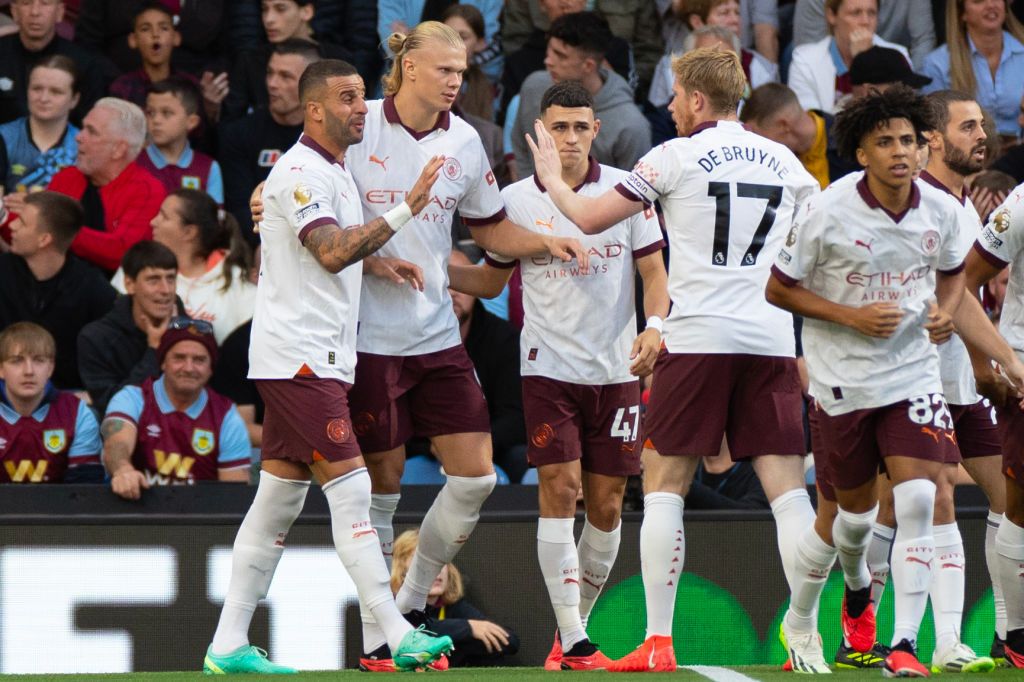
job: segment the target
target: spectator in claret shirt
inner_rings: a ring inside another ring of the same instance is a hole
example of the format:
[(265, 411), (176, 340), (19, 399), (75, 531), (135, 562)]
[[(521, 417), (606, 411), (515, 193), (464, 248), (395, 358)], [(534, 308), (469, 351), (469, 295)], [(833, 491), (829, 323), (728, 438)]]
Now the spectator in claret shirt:
[(145, 115), (136, 105), (110, 97), (99, 100), (83, 121), (83, 128), (76, 137), (78, 148), (75, 166), (66, 168), (54, 176), (48, 188), (74, 198), (82, 204), (85, 216), (84, 222), (72, 245), (72, 252), (108, 273), (115, 271), (125, 253), (134, 243), (151, 236), (150, 220), (155, 216), (166, 193), (160, 182), (134, 162), (143, 146), (146, 134)]

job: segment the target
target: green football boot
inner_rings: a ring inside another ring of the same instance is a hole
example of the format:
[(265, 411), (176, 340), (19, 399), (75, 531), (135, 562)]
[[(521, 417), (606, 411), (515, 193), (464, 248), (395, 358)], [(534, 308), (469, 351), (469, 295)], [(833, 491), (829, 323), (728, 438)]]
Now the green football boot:
[(438, 636), (426, 630), (423, 625), (405, 635), (393, 656), (394, 665), (401, 671), (409, 671), (426, 666), (450, 651), (454, 648), (451, 638), (447, 636)]
[(209, 647), (204, 659), (203, 670), (204, 674), (244, 674), (248, 673), (271, 674), (294, 674), (299, 672), (295, 669), (270, 662), (266, 651), (251, 645), (245, 645), (226, 655), (215, 655)]

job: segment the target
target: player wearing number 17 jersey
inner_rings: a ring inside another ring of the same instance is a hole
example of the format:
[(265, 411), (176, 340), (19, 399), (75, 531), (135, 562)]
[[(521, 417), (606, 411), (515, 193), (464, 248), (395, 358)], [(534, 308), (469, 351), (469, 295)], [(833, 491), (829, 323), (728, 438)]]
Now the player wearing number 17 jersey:
[(541, 125), (536, 126), (537, 144), (532, 143), (538, 176), (557, 207), (586, 233), (598, 233), (660, 200), (665, 215), (670, 251), (668, 289), (673, 307), (664, 325), (664, 348), (655, 366), (643, 446), (645, 513), (640, 537), (647, 610), (647, 639), (638, 650), (610, 666), (610, 670), (675, 670), (671, 638), (676, 588), (682, 568), (683, 536), (683, 499), (701, 457), (718, 454), (724, 434), (734, 459), (752, 458), (776, 517), (780, 549), (789, 582), (795, 539), (814, 519), (803, 481), (802, 465), (803, 443), (800, 384), (796, 368), (791, 316), (766, 304), (762, 293), (772, 259), (789, 229), (797, 207), (817, 191), (817, 184), (789, 149), (745, 130), (736, 120), (735, 111), (746, 86), (741, 65), (734, 53), (702, 48), (673, 60), (675, 98), (670, 107), (681, 137), (657, 147), (643, 157), (625, 181), (596, 198), (577, 195), (562, 181), (553, 142)]

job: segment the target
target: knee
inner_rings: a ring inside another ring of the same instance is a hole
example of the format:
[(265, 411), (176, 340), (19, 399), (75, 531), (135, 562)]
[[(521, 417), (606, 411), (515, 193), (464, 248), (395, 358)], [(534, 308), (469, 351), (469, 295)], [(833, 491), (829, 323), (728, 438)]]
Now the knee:
[(496, 474), (492, 473), (483, 476), (467, 477), (448, 475), (445, 487), (455, 501), (463, 505), (479, 507), (486, 499), (494, 489), (497, 479)]
[(404, 457), (385, 457), (373, 461), (367, 460), (367, 466), (371, 482), (372, 492), (378, 494), (395, 494), (401, 491), (401, 478), (404, 472)]
[(933, 515), (933, 511), (936, 500), (936, 484), (926, 479), (913, 479), (894, 486), (893, 491), (894, 504), (896, 519), (898, 525), (921, 518), (922, 514), (930, 521)]
[(942, 525), (952, 523), (955, 519), (954, 496), (954, 489), (952, 485), (947, 485), (940, 483), (936, 492), (934, 504), (933, 525)]
[(618, 526), (621, 513), (621, 498), (618, 499), (600, 500), (593, 503), (588, 499), (586, 503), (586, 516), (591, 525), (604, 532), (610, 532)]

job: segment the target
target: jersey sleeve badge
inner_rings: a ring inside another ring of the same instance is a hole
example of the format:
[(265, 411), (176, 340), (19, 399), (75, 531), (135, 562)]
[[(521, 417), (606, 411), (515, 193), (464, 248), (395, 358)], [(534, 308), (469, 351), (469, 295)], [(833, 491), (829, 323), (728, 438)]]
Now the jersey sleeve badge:
[(295, 186), (293, 193), (293, 200), (298, 208), (309, 204), (312, 200), (312, 191), (304, 184), (300, 183)]
[(1004, 208), (997, 213), (992, 219), (994, 230), (999, 233), (1004, 233), (1009, 229), (1011, 220), (1009, 208)]

